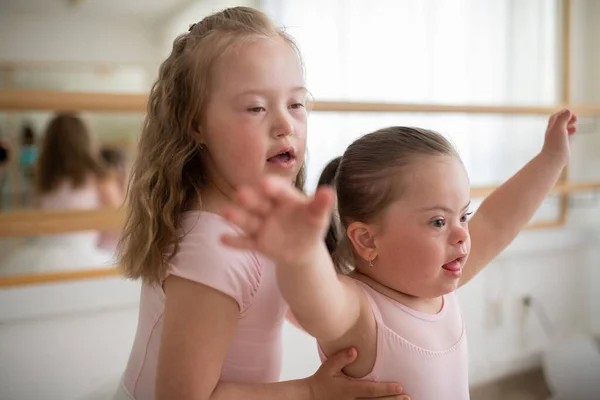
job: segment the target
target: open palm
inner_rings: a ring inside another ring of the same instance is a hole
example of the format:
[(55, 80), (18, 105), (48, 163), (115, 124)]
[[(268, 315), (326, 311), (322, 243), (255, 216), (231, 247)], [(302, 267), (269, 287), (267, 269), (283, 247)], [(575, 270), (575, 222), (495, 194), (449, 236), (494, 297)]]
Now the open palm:
[(334, 200), (334, 196), (331, 188), (320, 188), (312, 198), (308, 198), (287, 182), (279, 178), (271, 177), (265, 179), (260, 186), (251, 188), (246, 187), (239, 190), (235, 204), (224, 209), (222, 213), (226, 219), (241, 228), (243, 235), (225, 235), (222, 239), (225, 244), (235, 248), (256, 250), (278, 263), (285, 264), (302, 263), (304, 259), (308, 259), (313, 251), (321, 244), (330, 219), (330, 215)]

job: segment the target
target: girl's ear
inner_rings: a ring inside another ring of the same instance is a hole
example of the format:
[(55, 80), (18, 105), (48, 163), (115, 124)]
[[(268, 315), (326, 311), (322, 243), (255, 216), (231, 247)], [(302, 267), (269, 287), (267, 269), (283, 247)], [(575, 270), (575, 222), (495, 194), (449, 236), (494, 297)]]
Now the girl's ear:
[(353, 222), (348, 226), (347, 235), (352, 244), (355, 251), (365, 261), (369, 262), (377, 257), (377, 250), (374, 238), (373, 228), (367, 224), (360, 222)]

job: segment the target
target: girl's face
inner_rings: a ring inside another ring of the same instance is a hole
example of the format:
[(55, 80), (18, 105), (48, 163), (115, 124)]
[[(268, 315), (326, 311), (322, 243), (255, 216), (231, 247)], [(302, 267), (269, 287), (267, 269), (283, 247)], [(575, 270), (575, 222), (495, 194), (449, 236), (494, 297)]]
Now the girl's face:
[(401, 179), (406, 188), (399, 200), (391, 204), (381, 217), (381, 224), (374, 226), (377, 255), (373, 268), (365, 267), (362, 271), (377, 281), (395, 290), (415, 297), (434, 298), (452, 291), (456, 289), (464, 265), (470, 250), (470, 240), (467, 221), (470, 202), (470, 186), (468, 177), (463, 165), (457, 157), (449, 156), (432, 156), (418, 159), (408, 171), (403, 171)]
[(254, 40), (229, 51), (221, 57), (214, 67), (211, 84), (211, 91), (204, 122), (200, 129), (199, 139), (204, 148), (203, 152), (208, 155), (208, 167), (211, 180), (225, 190), (237, 189), (240, 185), (256, 183), (267, 174), (278, 175), (294, 182), (305, 156), (307, 123), (306, 100), (307, 96), (300, 59), (293, 47), (281, 37), (273, 37)]

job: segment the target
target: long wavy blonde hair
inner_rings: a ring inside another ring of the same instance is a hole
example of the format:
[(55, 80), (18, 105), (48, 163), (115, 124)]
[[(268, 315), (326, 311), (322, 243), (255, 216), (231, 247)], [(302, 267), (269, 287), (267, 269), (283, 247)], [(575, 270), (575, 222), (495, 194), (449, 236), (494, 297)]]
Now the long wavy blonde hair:
[[(151, 90), (147, 107), (147, 112), (138, 146), (138, 152), (132, 171), (129, 185), (126, 221), (119, 245), (119, 265), (125, 276), (152, 284), (160, 284), (166, 275), (166, 263), (177, 253), (181, 236), (178, 232), (178, 224), (181, 214), (195, 204), (208, 181), (199, 144), (193, 139), (193, 133), (203, 118), (209, 95), (211, 69), (220, 56), (228, 49), (249, 39), (281, 36), (300, 54), (294, 41), (282, 30), (277, 28), (266, 15), (252, 8), (234, 7), (216, 13), (191, 26), (189, 31), (175, 39), (171, 54), (160, 66), (158, 78)], [(295, 181), (296, 187), (302, 189), (304, 184), (304, 165)]]

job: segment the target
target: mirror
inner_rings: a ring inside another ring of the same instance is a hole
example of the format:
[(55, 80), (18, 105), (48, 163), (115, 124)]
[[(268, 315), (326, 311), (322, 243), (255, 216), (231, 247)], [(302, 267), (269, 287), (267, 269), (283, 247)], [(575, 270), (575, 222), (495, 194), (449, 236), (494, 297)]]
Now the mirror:
[[(57, 114), (52, 112), (37, 112), (0, 113), (0, 159), (0, 212), (39, 208), (39, 199), (36, 200), (35, 170), (42, 152), (45, 134), (51, 121)], [(99, 152), (98, 157), (110, 165), (110, 170), (119, 175), (119, 179), (123, 180), (130, 163), (134, 156), (135, 144), (143, 122), (143, 113), (89, 113), (74, 114), (84, 125), (90, 137), (94, 151)], [(61, 141), (62, 145), (67, 146), (64, 151), (69, 151), (68, 148), (72, 143)]]
[(73, 92), (132, 93), (148, 93), (153, 77), (144, 66), (75, 62), (0, 62), (0, 89), (55, 90)]
[[(142, 110), (135, 112), (87, 112), (65, 113), (32, 110), (28, 111), (0, 112), (0, 222), (0, 278), (42, 274), (47, 275), (113, 269), (115, 247), (122, 216), (120, 212), (106, 204), (98, 188), (99, 183), (95, 174), (87, 174), (82, 180), (77, 170), (94, 170), (82, 158), (84, 153), (95, 161), (102, 170), (102, 181), (107, 180), (118, 189), (119, 205), (124, 200), (128, 170), (135, 153), (135, 146), (143, 121), (144, 114)], [(150, 85), (147, 71), (142, 66), (62, 63), (0, 64), (0, 88), (76, 92), (143, 94), (148, 92)], [(61, 120), (68, 115), (70, 120)]]

